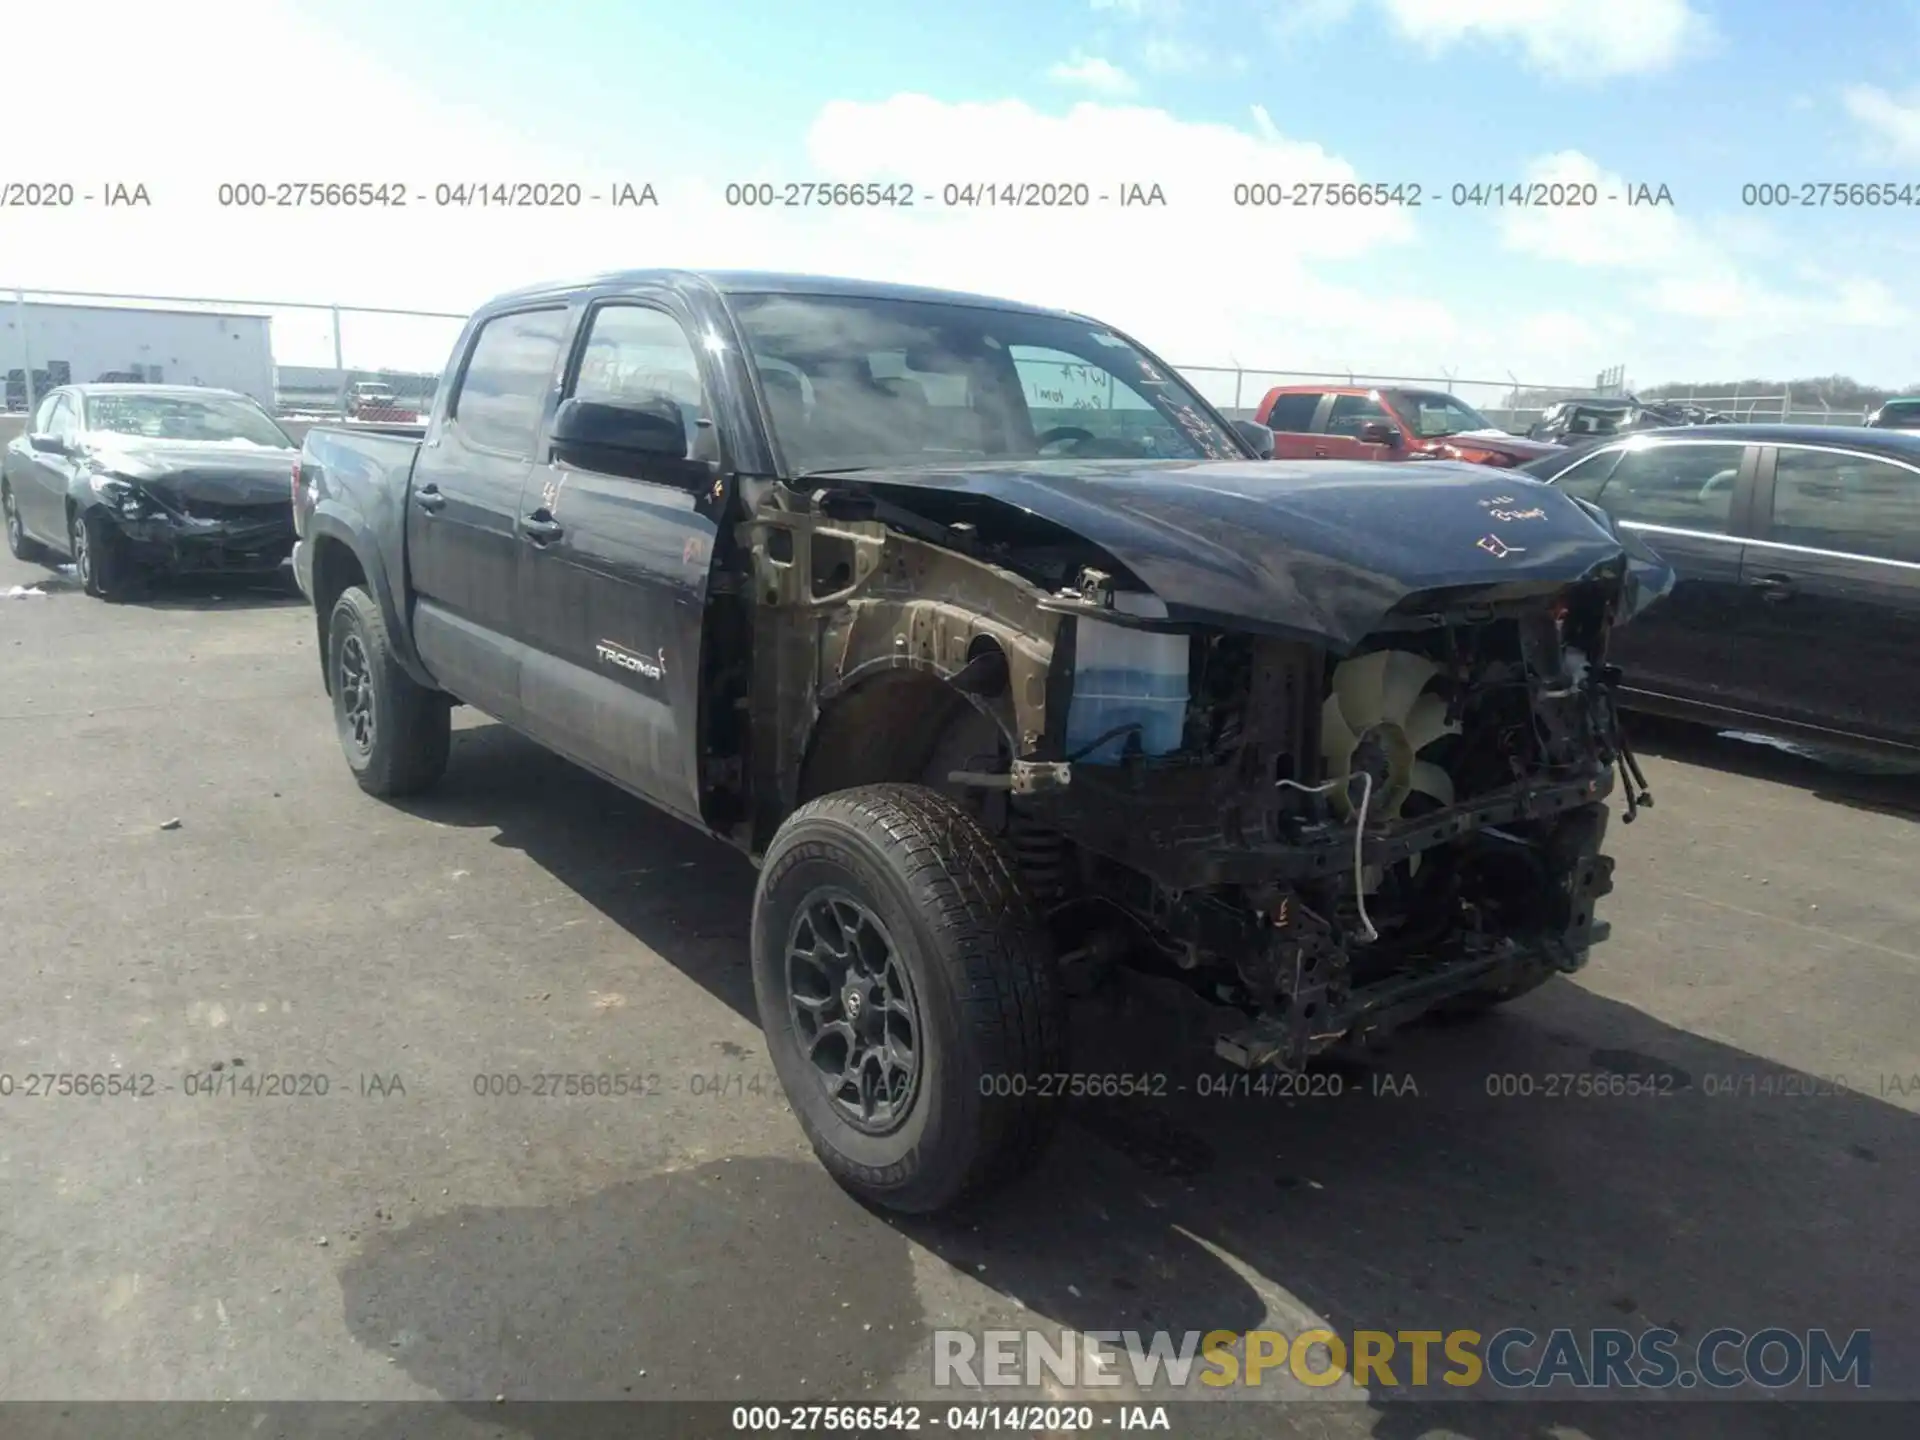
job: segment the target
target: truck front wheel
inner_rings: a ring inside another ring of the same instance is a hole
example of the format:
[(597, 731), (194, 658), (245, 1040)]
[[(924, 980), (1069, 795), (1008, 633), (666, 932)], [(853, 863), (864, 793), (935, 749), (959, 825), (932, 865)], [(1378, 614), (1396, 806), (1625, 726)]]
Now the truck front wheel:
[(419, 685), (397, 661), (379, 606), (365, 589), (352, 586), (341, 593), (333, 609), (328, 630), (328, 663), (337, 733), (345, 756), (360, 786), (370, 794), (387, 798), (416, 793), (433, 785), (445, 771), (450, 749), (450, 705), (446, 697)]
[(1013, 1178), (1036, 1162), (1052, 1132), (1058, 1099), (1047, 1083), (1064, 1065), (1066, 1024), (1062, 992), (1044, 929), (1007, 861), (972, 815), (933, 789), (883, 783), (830, 794), (803, 805), (782, 826), (764, 858), (754, 904), (752, 946), (756, 996), (771, 1058), (802, 1127), (824, 1166), (849, 1190), (881, 1206), (907, 1213), (939, 1212)]

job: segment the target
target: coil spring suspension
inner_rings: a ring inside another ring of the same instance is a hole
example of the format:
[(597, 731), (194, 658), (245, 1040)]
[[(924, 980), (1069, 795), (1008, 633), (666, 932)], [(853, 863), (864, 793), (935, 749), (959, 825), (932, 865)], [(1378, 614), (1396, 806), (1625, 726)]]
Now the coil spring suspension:
[(1007, 836), (1023, 882), (1034, 900), (1043, 906), (1055, 903), (1063, 896), (1066, 886), (1064, 837), (1056, 830), (1038, 824), (1010, 803), (1007, 820)]

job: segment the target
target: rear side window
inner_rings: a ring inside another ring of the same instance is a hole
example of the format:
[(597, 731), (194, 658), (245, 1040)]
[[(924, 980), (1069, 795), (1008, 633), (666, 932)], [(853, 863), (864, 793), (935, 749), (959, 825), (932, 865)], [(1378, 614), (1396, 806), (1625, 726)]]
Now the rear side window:
[(1624, 450), (1600, 491), (1597, 503), (1618, 519), (1719, 534), (1728, 531), (1731, 505), (1745, 447), (1735, 444), (1658, 444)]
[(1782, 448), (1776, 460), (1771, 538), (1785, 543), (1885, 559), (1920, 562), (1920, 474), (1891, 462), (1859, 454)]
[(1277, 432), (1300, 433), (1310, 432), (1313, 418), (1322, 397), (1319, 393), (1294, 393), (1277, 396), (1265, 423), (1268, 428)]
[(566, 313), (562, 308), (505, 314), (484, 323), (472, 348), (451, 412), (466, 443), (530, 460), (566, 331)]
[(1341, 395), (1336, 397), (1330, 412), (1326, 429), (1329, 434), (1358, 438), (1361, 426), (1372, 421), (1393, 425), (1393, 418), (1381, 402), (1367, 395)]

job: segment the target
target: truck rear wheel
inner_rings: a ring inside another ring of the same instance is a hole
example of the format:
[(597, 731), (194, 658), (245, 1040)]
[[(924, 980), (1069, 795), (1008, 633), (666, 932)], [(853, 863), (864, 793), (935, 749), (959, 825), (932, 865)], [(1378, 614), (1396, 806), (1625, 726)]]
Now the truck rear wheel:
[(328, 630), (328, 672), (337, 732), (346, 758), (360, 786), (374, 796), (395, 797), (418, 792), (432, 786), (444, 773), (450, 750), (450, 705), (446, 697), (419, 685), (398, 663), (380, 608), (366, 590), (352, 586), (341, 593), (332, 612)]
[(1006, 859), (971, 814), (932, 789), (883, 783), (834, 793), (802, 805), (779, 830), (764, 859), (754, 905), (752, 943), (756, 996), (771, 1058), (802, 1127), (824, 1166), (851, 1192), (895, 1211), (930, 1214), (982, 1193), (1028, 1169), (1042, 1153), (1056, 1121), (1055, 1102), (1041, 1090), (1066, 1059), (1064, 1000), (1045, 931)]

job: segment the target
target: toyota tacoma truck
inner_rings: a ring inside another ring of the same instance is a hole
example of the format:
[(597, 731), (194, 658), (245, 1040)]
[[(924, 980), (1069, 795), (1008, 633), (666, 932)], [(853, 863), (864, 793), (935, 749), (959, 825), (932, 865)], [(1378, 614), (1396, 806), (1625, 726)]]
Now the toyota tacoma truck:
[(1227, 421), (1164, 363), (1118, 330), (1078, 315), (932, 290), (778, 275), (635, 272), (509, 293), (467, 322), (421, 437), (315, 427), (293, 477), (298, 579), (313, 603), (325, 685), (348, 766), (374, 796), (429, 787), (449, 765), (449, 708), (463, 702), (748, 855), (757, 866), (750, 962), (769, 1054), (800, 1124), (826, 1167), (854, 1193), (905, 1212), (940, 1211), (1030, 1165), (1055, 1122), (1067, 999), (1134, 965), (1182, 980), (1221, 1009), (1217, 1050), (1235, 1065), (1298, 1068), (1437, 1007), (1487, 1008), (1586, 962), (1613, 864), (1602, 851), (1611, 793), (1646, 803), (1616, 712), (1608, 634), (1672, 584), (1656, 557), (1629, 549), (1598, 511), (1550, 487), (1469, 464), (1294, 463), (1262, 459), (1265, 431)]

